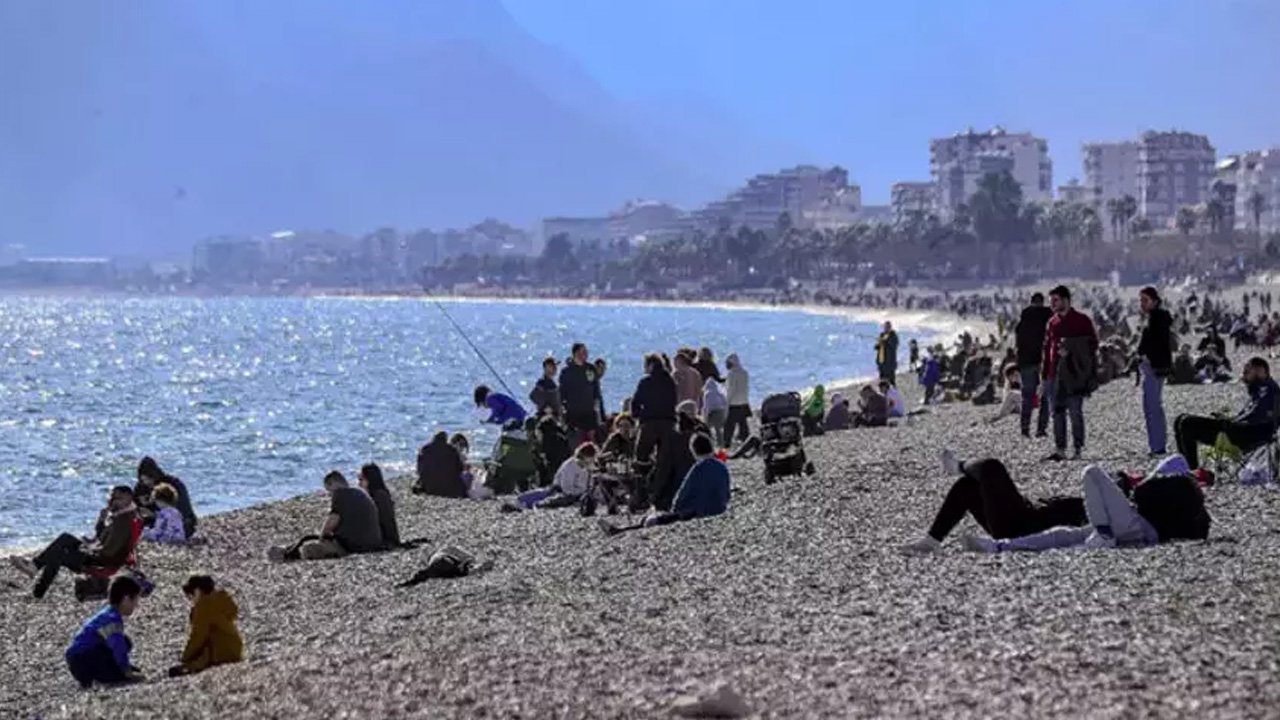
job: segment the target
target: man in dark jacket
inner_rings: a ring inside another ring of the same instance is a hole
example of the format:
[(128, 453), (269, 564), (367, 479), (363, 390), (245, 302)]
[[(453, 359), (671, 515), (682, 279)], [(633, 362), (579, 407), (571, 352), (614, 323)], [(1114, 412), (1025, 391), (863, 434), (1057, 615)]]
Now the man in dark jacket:
[[(674, 379), (666, 369), (661, 357), (650, 353), (645, 359), (646, 374), (637, 384), (631, 403), (631, 413), (639, 423), (639, 433), (636, 446), (637, 475), (645, 476), (652, 466), (654, 451), (659, 449), (662, 442), (674, 431), (676, 418), (677, 391)], [(647, 483), (637, 483), (640, 487), (639, 497), (634, 499), (637, 506), (647, 500)]]
[(598, 416), (602, 401), (596, 368), (588, 359), (588, 347), (582, 343), (574, 343), (570, 360), (562, 370), (559, 381), (559, 394), (565, 420), (570, 430), (570, 441), (573, 448), (594, 437), (603, 419)]
[(31, 561), (14, 556), (10, 561), (16, 568), (31, 576), (39, 574), (32, 594), (38, 599), (44, 596), (60, 569), (64, 567), (78, 573), (94, 568), (118, 568), (126, 564), (135, 547), (141, 525), (136, 511), (133, 489), (121, 484), (111, 490), (107, 507), (99, 518), (97, 539), (90, 543), (69, 534), (61, 535)]
[(1167, 445), (1167, 422), (1162, 403), (1162, 392), (1165, 379), (1170, 373), (1173, 364), (1172, 349), (1172, 316), (1163, 308), (1161, 299), (1154, 286), (1141, 289), (1139, 297), (1141, 309), (1147, 320), (1138, 345), (1139, 371), (1142, 381), (1143, 408), (1150, 455), (1161, 456), (1165, 454)]
[[(1030, 437), (1030, 424), (1037, 393), (1041, 386), (1040, 377), (1041, 363), (1047, 324), (1053, 313), (1044, 303), (1044, 294), (1037, 292), (1032, 295), (1029, 306), (1023, 309), (1015, 329), (1016, 351), (1021, 383), (1021, 432), (1024, 437)], [(1049, 416), (1048, 404), (1042, 397), (1037, 422), (1037, 437), (1045, 437)]]
[(415, 494), (423, 494), (451, 498), (467, 498), (467, 489), (463, 478), (464, 466), (458, 451), (449, 443), (448, 434), (442, 431), (437, 433), (429, 443), (421, 448), (417, 456), (417, 465), (418, 479), (411, 489)]
[(1067, 440), (1067, 421), (1069, 413), (1074, 450), (1073, 457), (1079, 458), (1083, 450), (1085, 439), (1085, 427), (1083, 415), (1083, 400), (1093, 391), (1096, 380), (1096, 354), (1099, 343), (1096, 330), (1090, 318), (1072, 308), (1070, 290), (1064, 286), (1059, 286), (1050, 291), (1050, 303), (1054, 314), (1047, 324), (1043, 353), (1042, 378), (1047, 382), (1043, 400), (1049, 400), (1053, 405), (1055, 451), (1048, 459), (1056, 461), (1066, 460)]
[(561, 410), (560, 406), (558, 386), (556, 380), (558, 369), (556, 359), (548, 357), (543, 360), (543, 375), (536, 383), (529, 397), (535, 408), (535, 414), (540, 416), (546, 413), (558, 416)]
[(876, 360), (880, 379), (889, 381), (892, 385), (896, 385), (896, 374), (899, 343), (898, 335), (894, 330), (891, 323), (886, 321), (883, 325), (882, 333), (878, 337), (876, 345)]
[(1247, 453), (1265, 444), (1275, 435), (1278, 416), (1277, 405), (1280, 400), (1280, 388), (1270, 375), (1269, 364), (1262, 357), (1253, 357), (1246, 364), (1241, 378), (1247, 385), (1249, 399), (1245, 406), (1234, 418), (1182, 415), (1175, 420), (1175, 437), (1178, 450), (1193, 470), (1198, 467), (1198, 445), (1202, 443), (1208, 445), (1215, 443), (1219, 434), (1225, 434), (1232, 444)]
[(176, 506), (183, 518), (185, 536), (190, 539), (196, 532), (198, 519), (193, 508), (188, 488), (182, 480), (163, 471), (155, 460), (148, 456), (141, 459), (137, 471), (137, 483), (134, 489), (135, 503), (140, 510), (146, 510), (140, 513), (149, 526), (151, 521), (146, 518), (153, 516), (155, 505), (150, 493), (161, 484), (168, 484), (176, 490), (178, 502)]

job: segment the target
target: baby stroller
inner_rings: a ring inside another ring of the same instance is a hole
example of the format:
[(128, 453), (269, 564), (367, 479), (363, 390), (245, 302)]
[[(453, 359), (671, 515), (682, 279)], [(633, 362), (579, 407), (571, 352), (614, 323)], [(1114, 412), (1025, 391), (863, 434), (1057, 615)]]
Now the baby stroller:
[(803, 447), (803, 428), (801, 418), (801, 398), (798, 393), (790, 392), (768, 396), (763, 403), (760, 416), (760, 449), (763, 454), (766, 484), (771, 484), (780, 477), (795, 476), (810, 470)]
[(596, 472), (591, 473), (589, 488), (579, 501), (579, 513), (586, 518), (594, 515), (601, 504), (609, 515), (615, 515), (620, 509), (628, 506), (631, 499), (629, 487), (633, 480), (629, 461), (623, 460), (604, 465)]

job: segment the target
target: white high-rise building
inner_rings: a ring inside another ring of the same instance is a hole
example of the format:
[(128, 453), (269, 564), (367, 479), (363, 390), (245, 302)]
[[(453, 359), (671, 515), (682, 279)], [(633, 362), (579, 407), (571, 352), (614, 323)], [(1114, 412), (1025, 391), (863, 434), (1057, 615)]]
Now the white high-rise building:
[[(960, 203), (966, 202), (971, 191), (968, 180), (974, 174), (1009, 165), (1009, 170), (1021, 187), (1023, 201), (1051, 201), (1053, 197), (1052, 164), (1048, 154), (1047, 141), (1027, 133), (1010, 133), (999, 126), (989, 131), (978, 132), (971, 129), (948, 138), (935, 139), (930, 141), (931, 172), (936, 187), (940, 214), (949, 217)], [(1008, 162), (1003, 162), (997, 158), (1007, 158)]]
[(1280, 147), (1257, 151), (1253, 151), (1227, 157), (1218, 166), (1218, 177), (1234, 184), (1236, 188), (1234, 218), (1235, 228), (1239, 230), (1251, 230), (1258, 229), (1265, 233), (1280, 232)]
[(1083, 162), (1085, 177), (1085, 183), (1092, 195), (1092, 200), (1102, 207), (1108, 200), (1119, 200), (1126, 196), (1138, 199), (1138, 168), (1139, 144), (1133, 140), (1119, 142), (1093, 142), (1083, 144)]
[(1215, 175), (1215, 150), (1206, 136), (1177, 131), (1164, 132), (1148, 131), (1141, 136), (1139, 145), (1138, 190), (1139, 215), (1145, 217), (1154, 228), (1171, 227), (1179, 207), (1198, 205), (1209, 200), (1209, 186)]

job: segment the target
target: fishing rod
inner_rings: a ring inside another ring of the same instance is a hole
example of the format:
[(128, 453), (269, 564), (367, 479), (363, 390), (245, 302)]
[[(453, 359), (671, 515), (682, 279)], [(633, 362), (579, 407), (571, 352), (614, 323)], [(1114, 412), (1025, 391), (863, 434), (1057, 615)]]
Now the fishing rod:
[(457, 332), (462, 337), (497, 380), (510, 397), (515, 398), (515, 393), (511, 390), (502, 377), (490, 363), (480, 350), (469, 337), (460, 325), (456, 321), (439, 300), (433, 301), (436, 306), (449, 321)]

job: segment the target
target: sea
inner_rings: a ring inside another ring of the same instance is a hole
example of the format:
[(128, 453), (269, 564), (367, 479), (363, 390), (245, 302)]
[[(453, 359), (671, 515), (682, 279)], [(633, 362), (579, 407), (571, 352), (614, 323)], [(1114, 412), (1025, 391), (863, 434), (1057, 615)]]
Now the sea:
[[(874, 343), (879, 324), (840, 314), (788, 309), (526, 301), (433, 301), (422, 298), (152, 298), (4, 297), (0, 307), (0, 547), (28, 547), (63, 532), (87, 533), (112, 484), (133, 484), (138, 460), (148, 454), (188, 485), (200, 515), (318, 491), (324, 473), (337, 468), (353, 478), (362, 463), (377, 462), (390, 472), (411, 470), (416, 451), (436, 430), (467, 433), (480, 453), (493, 445), (496, 429), (482, 425), (471, 396), (475, 385), (508, 386), (523, 403), (547, 356), (565, 359), (573, 342), (586, 342), (591, 356), (609, 362), (602, 389), (607, 407), (616, 410), (636, 386), (645, 352), (709, 346), (723, 369), (723, 357), (736, 352), (750, 373), (753, 404), (770, 393), (874, 375)], [(499, 382), (467, 341), (468, 337), (501, 378)], [(912, 328), (899, 328), (904, 356)]]

